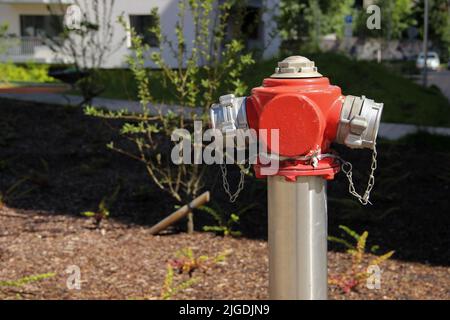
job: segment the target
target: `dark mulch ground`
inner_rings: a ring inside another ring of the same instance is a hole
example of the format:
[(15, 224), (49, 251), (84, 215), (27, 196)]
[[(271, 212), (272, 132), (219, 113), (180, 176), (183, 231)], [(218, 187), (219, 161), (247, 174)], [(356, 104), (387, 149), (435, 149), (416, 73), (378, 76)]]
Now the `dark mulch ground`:
[[(267, 242), (260, 240), (225, 238), (205, 233), (150, 236), (146, 227), (134, 226), (111, 222), (105, 226), (105, 231), (93, 230), (90, 221), (64, 215), (53, 215), (5, 208), (0, 211), (0, 225), (4, 228), (0, 234), (0, 279), (16, 279), (30, 274), (54, 272), (57, 276), (19, 288), (0, 288), (0, 298), (57, 299), (132, 299), (157, 298), (163, 285), (167, 260), (174, 258), (174, 253), (184, 247), (191, 247), (196, 255), (204, 254), (212, 257), (225, 250), (232, 250), (224, 262), (210, 269), (206, 273), (193, 272), (202, 280), (172, 298), (179, 299), (267, 299), (268, 271)], [(330, 299), (450, 299), (450, 268), (392, 260), (387, 262), (382, 269), (381, 290), (370, 290), (362, 286), (360, 290), (346, 295), (336, 288), (330, 288)], [(350, 266), (349, 256), (343, 253), (329, 252), (329, 273), (340, 273)], [(65, 269), (76, 264), (81, 270), (81, 290), (68, 290), (66, 284), (69, 276)], [(177, 276), (176, 281), (188, 278), (183, 276)]]
[[(226, 201), (217, 168), (210, 168), (208, 186), (215, 203), (230, 213), (252, 202), (257, 205), (243, 215), (239, 227), (245, 237), (239, 239), (221, 238), (202, 233), (189, 236), (182, 233), (158, 237), (148, 236), (147, 228), (173, 210), (175, 202), (153, 187), (141, 164), (106, 149), (105, 145), (118, 137), (109, 126), (118, 127), (117, 121), (107, 124), (102, 120), (86, 117), (77, 109), (0, 100), (0, 191), (7, 194), (5, 201), (9, 208), (0, 211), (0, 279), (15, 279), (24, 275), (55, 271), (58, 277), (27, 286), (20, 296), (28, 298), (137, 298), (158, 293), (164, 276), (166, 260), (182, 247), (191, 246), (198, 252), (212, 255), (228, 247), (234, 250), (226, 263), (180, 297), (201, 298), (265, 298), (267, 281), (266, 236), (267, 231), (265, 182), (250, 178), (246, 180), (245, 195), (233, 206)], [(374, 206), (362, 208), (348, 194), (344, 175), (329, 183), (329, 234), (340, 236), (338, 225), (343, 224), (359, 232), (369, 230), (369, 246), (376, 244), (381, 248), (377, 253), (396, 250), (394, 259), (386, 264), (381, 291), (366, 290), (347, 296), (331, 291), (331, 298), (449, 298), (450, 232), (449, 187), (450, 139), (418, 135), (397, 143), (379, 142), (379, 168), (373, 196)], [(91, 222), (79, 217), (82, 211), (95, 210), (102, 198), (112, 194), (119, 183), (123, 187), (111, 211), (112, 216), (105, 235), (91, 228)], [(337, 146), (341, 155), (354, 163), (356, 181), (366, 181), (370, 152), (352, 151)], [(83, 290), (76, 292), (66, 290), (64, 269), (70, 264), (80, 265), (83, 276)], [(340, 247), (331, 244), (330, 271), (340, 268), (349, 260)], [(195, 221), (198, 228), (213, 221), (206, 214), (197, 212)], [(8, 195), (7, 190), (23, 177), (29, 178)], [(175, 227), (175, 231), (184, 230), (182, 223)], [(15, 297), (15, 292), (7, 292), (6, 297)], [(209, 290), (197, 290), (203, 285)]]

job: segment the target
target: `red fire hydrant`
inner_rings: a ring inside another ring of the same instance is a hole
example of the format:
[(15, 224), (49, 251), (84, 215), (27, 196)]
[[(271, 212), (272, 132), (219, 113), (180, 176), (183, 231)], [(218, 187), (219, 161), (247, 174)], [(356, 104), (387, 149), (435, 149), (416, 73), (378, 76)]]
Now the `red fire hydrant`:
[[(337, 155), (330, 153), (330, 143), (336, 142), (352, 148), (367, 148), (375, 150), (375, 142), (379, 126), (383, 105), (363, 97), (343, 96), (339, 87), (330, 84), (330, 80), (320, 74), (312, 61), (302, 56), (292, 56), (278, 63), (274, 75), (265, 79), (262, 86), (252, 89), (252, 96), (239, 98), (232, 95), (221, 96), (219, 104), (212, 106), (211, 113), (212, 126), (228, 134), (238, 129), (253, 129), (267, 134), (259, 134), (259, 141), (279, 163), (278, 170), (268, 173), (263, 169), (267, 166), (260, 160), (254, 166), (258, 178), (268, 177), (269, 245), (269, 293), (271, 299), (327, 299), (327, 235), (326, 180), (331, 180), (340, 169), (341, 163)], [(365, 205), (368, 201), (368, 194), (359, 198)], [(276, 132), (277, 140), (270, 136)]]

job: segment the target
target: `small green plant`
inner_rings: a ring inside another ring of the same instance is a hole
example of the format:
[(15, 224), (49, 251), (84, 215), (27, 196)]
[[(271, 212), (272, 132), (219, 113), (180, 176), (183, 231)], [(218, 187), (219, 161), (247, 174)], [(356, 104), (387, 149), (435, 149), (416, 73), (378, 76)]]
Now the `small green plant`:
[(53, 273), (46, 273), (44, 274), (39, 274), (35, 275), (27, 276), (14, 280), (0, 280), (0, 288), (3, 287), (10, 287), (17, 288), (22, 287), (30, 283), (32, 283), (44, 280), (53, 277), (57, 274)]
[[(131, 51), (127, 61), (135, 82), (141, 109), (139, 114), (127, 115), (120, 131), (120, 140), (108, 145), (110, 149), (143, 163), (151, 180), (158, 188), (167, 193), (180, 205), (189, 202), (198, 195), (205, 186), (207, 167), (194, 164), (178, 163), (175, 167), (170, 156), (173, 142), (171, 138), (176, 129), (192, 129), (192, 121), (207, 116), (208, 110), (212, 103), (218, 100), (220, 92), (228, 92), (243, 96), (249, 87), (241, 81), (242, 75), (247, 68), (254, 64), (252, 54), (247, 52), (244, 43), (229, 33), (230, 17), (237, 18), (233, 8), (234, 0), (217, 1), (213, 0), (179, 0), (175, 26), (169, 35), (163, 32), (158, 8), (153, 8), (150, 13), (154, 18), (154, 24), (146, 31), (154, 36), (159, 44), (159, 50), (151, 50), (150, 46), (136, 30), (132, 28), (124, 17), (119, 17), (119, 21), (131, 38)], [(170, 92), (165, 99), (181, 107), (178, 111), (167, 113), (154, 96), (159, 94), (160, 88), (165, 88)], [(96, 113), (94, 109), (86, 109), (87, 114), (120, 119), (122, 114), (114, 115), (103, 113)], [(188, 213), (187, 233), (194, 232), (194, 214)], [(160, 71), (146, 69), (147, 61), (152, 61)], [(193, 24), (188, 30), (185, 21), (190, 16)], [(174, 57), (175, 63), (166, 59), (166, 51)], [(120, 143), (127, 140), (132, 143), (133, 147)]]
[(217, 222), (217, 226), (204, 226), (203, 230), (207, 232), (214, 232), (214, 233), (226, 236), (240, 236), (241, 232), (234, 229), (236, 225), (239, 225), (241, 215), (253, 207), (254, 207), (254, 204), (251, 204), (236, 212), (229, 215), (223, 210), (217, 206), (212, 207), (204, 206), (199, 207), (198, 209), (208, 214)]
[(32, 168), (28, 170), (28, 176), (30, 183), (31, 183), (38, 187), (43, 188), (48, 187), (50, 184), (50, 170), (48, 162), (44, 159), (40, 157), (40, 167), (42, 168)]
[[(351, 266), (344, 272), (340, 274), (332, 274), (328, 280), (329, 284), (337, 286), (346, 294), (353, 290), (356, 290), (360, 285), (366, 281), (370, 274), (366, 271), (369, 266), (378, 266), (390, 258), (394, 253), (394, 251), (390, 251), (384, 254), (369, 260), (366, 253), (366, 249), (368, 234), (366, 230), (360, 235), (346, 226), (340, 225), (339, 228), (356, 241), (355, 245), (352, 244), (345, 239), (337, 237), (329, 236), (327, 240), (343, 245), (347, 248), (347, 252), (351, 257)], [(376, 252), (379, 248), (376, 244), (369, 249), (372, 253)]]
[[(223, 261), (231, 254), (232, 250), (226, 250), (213, 257), (203, 255), (196, 257), (192, 249), (188, 247), (178, 251), (175, 258), (168, 261), (166, 268), (166, 274), (161, 292), (159, 298), (165, 300), (169, 300), (176, 294), (190, 287), (201, 280), (201, 276), (193, 277), (193, 273), (196, 271), (200, 271), (205, 272), (211, 269), (219, 263)], [(175, 271), (180, 276), (188, 274), (188, 278), (182, 279), (176, 281), (176, 276)]]
[(19, 191), (19, 187), (31, 179), (28, 177), (24, 177), (18, 180), (5, 191), (0, 191), (0, 208), (1, 210), (6, 203), (6, 202), (11, 201), (27, 194), (35, 189), (35, 187), (33, 187), (21, 192)]
[(87, 211), (80, 213), (84, 216), (89, 218), (93, 218), (96, 230), (100, 228), (103, 221), (107, 219), (110, 215), (110, 208), (115, 201), (120, 190), (120, 184), (115, 190), (112, 195), (108, 197), (104, 197), (100, 202), (96, 211)]
[(177, 269), (179, 274), (187, 274), (192, 277), (193, 272), (197, 270), (204, 271), (208, 270), (213, 266), (220, 262), (224, 261), (231, 251), (227, 250), (220, 253), (214, 257), (210, 257), (206, 255), (203, 255), (196, 257), (193, 252), (191, 248), (188, 247), (181, 250), (176, 253), (176, 258), (169, 261), (169, 263), (176, 269)]
[(48, 72), (49, 66), (44, 64), (37, 64), (29, 62), (23, 65), (17, 65), (10, 62), (4, 62), (0, 64), (0, 82), (8, 83), (13, 82), (23, 82), (46, 83), (53, 83), (57, 81), (57, 80), (49, 76), (48, 77)]
[(199, 281), (198, 277), (186, 279), (177, 284), (174, 284), (174, 278), (175, 278), (173, 266), (169, 262), (166, 267), (166, 275), (164, 280), (164, 284), (160, 295), (160, 299), (165, 300), (170, 300), (173, 296), (182, 291), (192, 286)]
[[(10, 147), (10, 146), (18, 137), (19, 128), (19, 124), (17, 122), (17, 118), (10, 117), (6, 116), (2, 116), (0, 120), (0, 126), (2, 130), (2, 132), (0, 136), (0, 147)], [(2, 73), (1, 72), (1, 67), (0, 70), (0, 78)], [(0, 79), (0, 84), (1, 82), (1, 77)]]

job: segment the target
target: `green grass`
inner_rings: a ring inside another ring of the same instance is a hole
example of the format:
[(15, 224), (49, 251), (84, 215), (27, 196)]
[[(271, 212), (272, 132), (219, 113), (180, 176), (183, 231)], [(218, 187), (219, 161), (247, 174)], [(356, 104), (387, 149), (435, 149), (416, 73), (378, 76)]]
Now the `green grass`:
[[(382, 121), (387, 122), (406, 123), (422, 125), (450, 127), (450, 104), (438, 89), (434, 87), (426, 89), (399, 74), (401, 69), (369, 62), (354, 61), (344, 56), (330, 53), (311, 54), (309, 57), (315, 61), (320, 73), (329, 78), (331, 83), (341, 87), (344, 95), (363, 95), (376, 101), (384, 103)], [(137, 100), (137, 90), (135, 82), (129, 70), (102, 70), (101, 78), (107, 88), (101, 96), (109, 98)], [(261, 62), (254, 66), (242, 76), (250, 89), (261, 84), (263, 79), (271, 75), (279, 58)], [(151, 76), (151, 92), (157, 101), (169, 103), (175, 102), (174, 90), (165, 87), (158, 81), (159, 71), (152, 71)]]
[(51, 83), (58, 82), (57, 80), (49, 76), (48, 77), (48, 73), (49, 65), (43, 64), (28, 63), (24, 64), (14, 64), (10, 62), (0, 63), (0, 83)]
[(379, 64), (372, 62), (358, 62), (352, 61), (344, 57), (332, 55), (319, 55), (315, 59), (321, 73), (327, 75), (334, 84), (341, 86), (344, 94), (360, 95), (364, 95), (378, 102), (384, 102), (384, 108), (382, 121), (389, 122), (408, 123), (421, 125), (442, 126), (450, 126), (450, 103), (442, 93), (434, 88), (426, 89)]
[[(309, 58), (315, 61), (320, 73), (329, 78), (332, 84), (340, 86), (344, 95), (363, 95), (378, 102), (384, 102), (384, 108), (382, 118), (382, 122), (407, 123), (411, 124), (450, 127), (450, 103), (442, 93), (436, 88), (424, 88), (387, 67), (374, 62), (368, 62), (354, 61), (344, 56), (327, 53), (309, 55)], [(272, 74), (276, 65), (277, 58), (263, 63), (252, 69), (252, 73), (244, 77), (250, 87), (260, 85), (262, 79)]]

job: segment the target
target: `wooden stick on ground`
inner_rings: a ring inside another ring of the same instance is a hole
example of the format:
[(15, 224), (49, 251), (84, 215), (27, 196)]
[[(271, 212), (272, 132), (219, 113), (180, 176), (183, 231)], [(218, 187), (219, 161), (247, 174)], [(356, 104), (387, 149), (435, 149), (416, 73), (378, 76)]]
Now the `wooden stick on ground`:
[(204, 204), (210, 200), (210, 193), (211, 192), (207, 191), (196, 198), (189, 203), (190, 204), (185, 205), (171, 214), (167, 217), (152, 227), (149, 231), (151, 235), (157, 234), (185, 216), (194, 209)]

